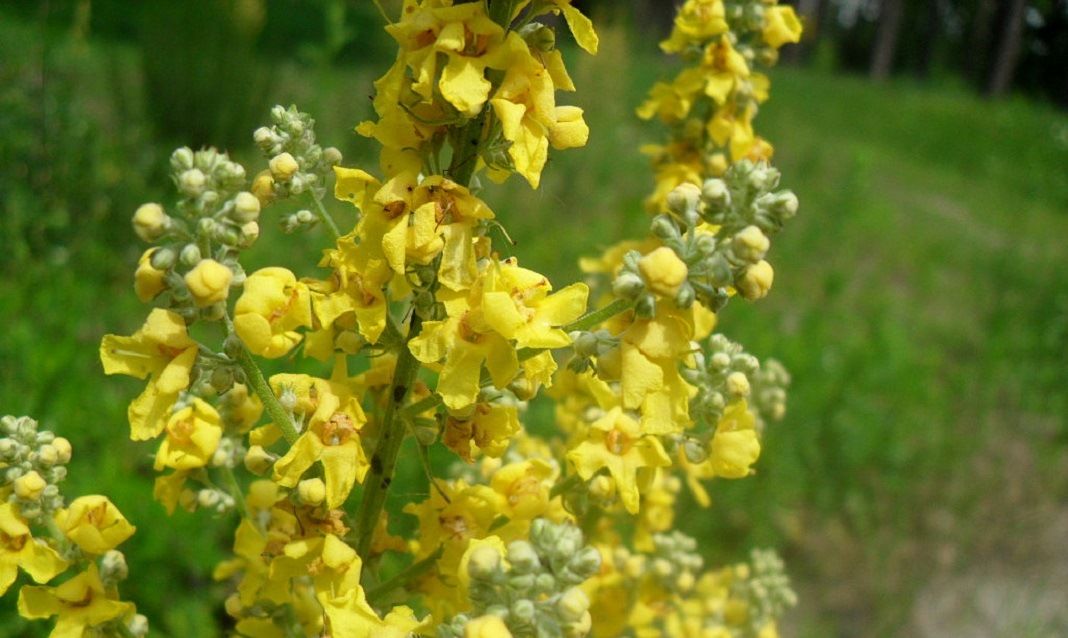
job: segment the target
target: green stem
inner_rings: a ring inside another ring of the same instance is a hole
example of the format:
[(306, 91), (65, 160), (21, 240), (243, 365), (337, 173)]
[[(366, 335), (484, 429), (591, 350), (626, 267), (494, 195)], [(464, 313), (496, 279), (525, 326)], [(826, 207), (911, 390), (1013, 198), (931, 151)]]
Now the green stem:
[(407, 340), (403, 342), (397, 356), (397, 361), (380, 427), (378, 440), (370, 460), (371, 470), (364, 482), (364, 492), (355, 517), (355, 526), (357, 538), (357, 553), (366, 560), (370, 555), (370, 548), (377, 522), (383, 508), (387, 491), (391, 483), (396, 462), (406, 431), (402, 425), (394, 421), (407, 399), (420, 367), (410, 350), (407, 343), (418, 334), (421, 328), (421, 318), (413, 312)]
[(244, 344), (239, 342), (237, 361), (244, 372), (249, 384), (260, 399), (273, 422), (282, 432), (284, 437), (289, 444), (293, 445), (299, 437), (299, 433), (287, 411), (283, 408)]
[(313, 194), (312, 199), (315, 205), (319, 217), (327, 227), (331, 233), (334, 240), (337, 240), (341, 235), (339, 228), (335, 221), (320, 199)]
[(633, 307), (634, 302), (626, 299), (619, 298), (608, 305), (600, 309), (588, 313), (574, 322), (561, 328), (567, 332), (587, 330), (598, 325), (611, 318), (628, 310)]
[(233, 471), (229, 466), (223, 465), (220, 470), (227, 488), (235, 502), (240, 508), (246, 518), (253, 521), (253, 516), (251, 511), (246, 502), (243, 491), (240, 486)]
[(443, 401), (440, 395), (432, 394), (431, 395), (417, 402), (405, 407), (402, 414), (405, 416), (415, 416), (435, 407), (442, 404)]
[(430, 569), (443, 554), (443, 546), (439, 546), (437, 550), (425, 558), (414, 563), (391, 578), (368, 589), (366, 595), (368, 601), (372, 606), (384, 595), (402, 587)]

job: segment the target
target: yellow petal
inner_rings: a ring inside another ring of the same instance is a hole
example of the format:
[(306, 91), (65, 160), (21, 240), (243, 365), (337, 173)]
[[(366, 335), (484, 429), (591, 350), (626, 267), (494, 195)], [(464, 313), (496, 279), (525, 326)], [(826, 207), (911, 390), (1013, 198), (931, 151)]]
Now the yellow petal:
[(590, 54), (597, 54), (599, 43), (599, 39), (595, 31), (591, 20), (569, 4), (562, 7), (565, 20), (579, 45)]

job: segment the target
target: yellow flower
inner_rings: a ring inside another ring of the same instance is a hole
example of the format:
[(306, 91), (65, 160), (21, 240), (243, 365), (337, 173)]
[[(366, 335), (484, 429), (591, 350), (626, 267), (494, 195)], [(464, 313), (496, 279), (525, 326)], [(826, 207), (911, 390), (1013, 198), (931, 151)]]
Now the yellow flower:
[(703, 43), (712, 37), (725, 33), (728, 29), (722, 0), (687, 0), (679, 10), (674, 21), (673, 29), (668, 39), (661, 43), (661, 49), (668, 53), (680, 53), (690, 46)]
[(728, 478), (743, 478), (749, 474), (751, 465), (756, 462), (761, 449), (755, 428), (755, 419), (744, 400), (729, 404), (720, 420), (711, 442), (709, 462), (717, 476)]
[(570, 339), (560, 327), (580, 317), (586, 308), (588, 289), (584, 284), (573, 284), (550, 296), (551, 285), (545, 277), (533, 271), (518, 267), (512, 259), (488, 264), (474, 287), (466, 293), (438, 295), (444, 301), (449, 318), (445, 320), (425, 322), (421, 333), (410, 342), (411, 353), (421, 362), (430, 364), (445, 360), (439, 376), (437, 389), (447, 407), (458, 412), (475, 403), (479, 390), (482, 365), (486, 364), (495, 385), (501, 389), (512, 381), (519, 369), (516, 348), (559, 348), (570, 344)]
[[(426, 100), (432, 100), (435, 84), (443, 97), (465, 117), (477, 115), (488, 96), (491, 84), (484, 74), (487, 67), (501, 68), (504, 62), (499, 51), (505, 36), (504, 29), (489, 18), (482, 2), (442, 7), (410, 5), (401, 20), (385, 28), (399, 42), (402, 52), (397, 64), (404, 63), (410, 70), (413, 79), (412, 90)], [(446, 62), (442, 69), (438, 69), (439, 60)], [(513, 41), (519, 38), (513, 34), (508, 39)]]
[(309, 415), (307, 431), (302, 434), (285, 455), (275, 463), (273, 479), (280, 485), (291, 488), (297, 486), (304, 473), (317, 461), (322, 463), (324, 481), (326, 485), (326, 501), (329, 508), (339, 508), (347, 498), (355, 482), (362, 481), (370, 467), (359, 438), (358, 429), (367, 421), (358, 400), (344, 389), (340, 379), (330, 382), (305, 375), (274, 375), (270, 383), (278, 395), (286, 386), (297, 394), (298, 404), (295, 413)]
[(238, 335), (253, 353), (270, 358), (281, 357), (291, 351), (303, 338), (296, 328), (312, 326), (310, 293), (307, 284), (297, 281), (292, 272), (281, 267), (269, 267), (257, 271), (248, 277), (244, 285), (244, 291), (235, 306), (234, 326)]
[(100, 555), (116, 547), (134, 534), (136, 528), (129, 523), (115, 505), (105, 497), (98, 494), (76, 498), (67, 508), (56, 513), (55, 522), (64, 535), (88, 554)]
[(442, 435), (442, 442), (470, 464), (477, 455), (482, 454), (492, 457), (500, 457), (507, 449), (511, 439), (520, 429), (516, 406), (487, 403), (478, 403), (470, 416), (464, 418), (451, 416), (447, 417)]
[(583, 480), (590, 480), (600, 469), (606, 469), (615, 482), (624, 506), (632, 515), (639, 512), (639, 470), (645, 468), (653, 469), (670, 465), (670, 460), (659, 441), (655, 437), (643, 436), (637, 421), (618, 407), (612, 409), (591, 425), (586, 437), (568, 452), (567, 457)]
[(150, 260), (157, 248), (150, 248), (143, 253), (139, 259), (137, 268), (135, 272), (135, 292), (139, 299), (144, 302), (150, 301), (166, 288), (164, 278), (166, 273), (153, 267)]
[(508, 69), (499, 88), (490, 102), (501, 124), (504, 138), (512, 143), (507, 150), (516, 171), (526, 178), (533, 189), (538, 187), (542, 170), (547, 160), (549, 144), (559, 150), (584, 146), (588, 140), (589, 129), (582, 117), (582, 110), (576, 107), (556, 106), (554, 82), (548, 69), (532, 56), (524, 43), (520, 54)]
[(73, 578), (54, 588), (34, 586), (26, 586), (21, 589), (18, 601), (19, 615), (27, 619), (40, 619), (57, 616), (56, 624), (51, 634), (53, 638), (78, 638), (93, 628), (118, 619), (124, 619), (135, 613), (134, 604), (116, 600), (109, 595), (100, 579), (96, 563), (90, 563), (88, 569)]
[(650, 290), (656, 294), (668, 297), (673, 297), (678, 293), (679, 289), (686, 280), (688, 275), (688, 268), (672, 249), (666, 246), (662, 246), (641, 257), (638, 263), (638, 269)]
[(184, 277), (185, 282), (197, 306), (204, 307), (227, 300), (233, 274), (230, 268), (212, 259), (203, 259), (191, 270)]
[(785, 5), (779, 5), (766, 8), (764, 14), (765, 18), (763, 32), (763, 38), (768, 45), (776, 49), (787, 43), (796, 43), (800, 41), (802, 26), (793, 8)]
[(131, 336), (106, 335), (101, 342), (100, 357), (106, 374), (123, 374), (143, 379), (149, 377), (149, 382), (144, 392), (130, 404), (128, 411), (132, 440), (146, 440), (158, 436), (163, 429), (165, 421), (179, 393), (188, 387), (190, 380), (189, 376), (197, 354), (197, 343), (189, 337), (184, 320), (176, 313), (158, 308), (153, 310), (140, 330)]
[(222, 434), (221, 420), (217, 411), (209, 404), (197, 397), (192, 404), (174, 413), (166, 424), (166, 437), (158, 449), (154, 466), (157, 471), (167, 467), (179, 470), (187, 470), (204, 467), (208, 464), (217, 448)]
[(505, 465), (494, 473), (491, 480), (491, 487), (503, 497), (506, 506), (505, 515), (514, 520), (530, 521), (544, 514), (549, 509), (551, 482), (556, 473), (548, 462), (540, 459), (530, 459)]
[(27, 525), (18, 512), (14, 503), (6, 502), (0, 505), (0, 597), (4, 594), (15, 580), (19, 567), (32, 577), (35, 582), (46, 583), (67, 569), (68, 563), (53, 549), (42, 540), (33, 538)]

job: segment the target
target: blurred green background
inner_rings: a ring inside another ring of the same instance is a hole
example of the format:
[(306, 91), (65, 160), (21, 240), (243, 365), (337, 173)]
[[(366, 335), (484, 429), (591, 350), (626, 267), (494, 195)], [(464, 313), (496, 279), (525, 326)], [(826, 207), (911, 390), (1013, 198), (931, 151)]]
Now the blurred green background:
[[(934, 69), (932, 81), (900, 77), (877, 83), (841, 71), (847, 39), (806, 46), (803, 65), (786, 65), (773, 75), (772, 98), (757, 119), (757, 129), (777, 146), (776, 162), (802, 202), (801, 214), (775, 242), (776, 287), (761, 304), (732, 303), (722, 315), (721, 330), (761, 357), (779, 357), (794, 374), (787, 420), (771, 429), (755, 478), (713, 484), (714, 508), (679, 516), (712, 561), (737, 561), (754, 545), (782, 549), (803, 601), (783, 628), (786, 636), (1051, 636), (1068, 634), (1068, 279), (1068, 115), (1031, 97), (982, 101), (968, 77)], [(166, 159), (175, 146), (215, 144), (259, 169), (249, 135), (274, 103), (295, 103), (316, 117), (321, 140), (344, 150), (346, 165), (374, 166), (374, 148), (351, 129), (370, 114), (371, 81), (390, 63), (390, 46), (370, 1), (227, 0), (140, 4), (86, 1), (0, 4), (0, 350), (0, 412), (32, 415), (75, 442), (68, 493), (104, 492), (140, 528), (125, 546), (133, 573), (125, 589), (161, 636), (210, 636), (223, 616), (209, 569), (229, 548), (232, 520), (180, 513), (169, 519), (151, 497), (151, 446), (128, 442), (125, 406), (142, 388), (138, 380), (103, 377), (96, 354), (101, 335), (136, 331), (146, 312), (131, 292), (132, 269), (140, 249), (128, 223), (142, 201), (171, 201)], [(643, 231), (648, 221), (640, 206), (652, 180), (637, 147), (662, 133), (632, 116), (647, 87), (676, 68), (656, 52), (657, 32), (636, 30), (631, 12), (602, 5), (602, 52), (594, 58), (567, 51), (578, 92), (561, 100), (584, 107), (593, 133), (587, 148), (555, 154), (537, 193), (516, 180), (484, 194), (510, 231), (522, 261), (561, 284), (578, 278), (577, 257)], [(264, 237), (251, 254), (253, 264), (282, 263), (308, 276), (325, 236), (281, 236), (270, 213), (263, 221)], [(0, 600), (0, 637), (37, 634), (13, 616), (14, 593)]]

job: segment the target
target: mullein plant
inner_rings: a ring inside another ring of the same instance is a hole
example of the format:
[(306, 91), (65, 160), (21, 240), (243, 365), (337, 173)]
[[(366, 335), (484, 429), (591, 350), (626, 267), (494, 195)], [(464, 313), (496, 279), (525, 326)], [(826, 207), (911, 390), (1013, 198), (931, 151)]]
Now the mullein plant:
[[(496, 253), (492, 239), (501, 222), (482, 196), (484, 180), (500, 182), (515, 174), (537, 189), (550, 150), (582, 147), (590, 134), (581, 109), (557, 103), (557, 92), (575, 90), (547, 16), (558, 15), (581, 49), (595, 55), (599, 42), (591, 21), (566, 0), (407, 0), (386, 29), (399, 45), (395, 62), (375, 84), (375, 117), (355, 129), (382, 146), (377, 171), (345, 167), (339, 151), (318, 144), (312, 118), (294, 108), (274, 107), (270, 123), (253, 133), (268, 167), (253, 175), (221, 151), (181, 148), (170, 157), (177, 199), (138, 208), (132, 224), (147, 245), (134, 274), (136, 295), (153, 308), (133, 336), (105, 335), (99, 351), (105, 371), (147, 381), (128, 411), (131, 438), (155, 443), (155, 497), (167, 509), (235, 514), (233, 556), (216, 567), (214, 577), (232, 588), (223, 605), (237, 636), (278, 636), (495, 638), (599, 636), (774, 637), (780, 615), (796, 601), (777, 556), (757, 550), (748, 562), (721, 568), (706, 567), (695, 540), (673, 529), (676, 502), (685, 486), (706, 507), (708, 480), (752, 475), (767, 425), (783, 417), (789, 376), (779, 363), (760, 361), (714, 330), (717, 316), (733, 298), (760, 299), (771, 289), (770, 240), (797, 211), (797, 198), (780, 187), (770, 144), (753, 133), (752, 121), (769, 88), (759, 69), (775, 64), (778, 48), (801, 37), (794, 11), (771, 0), (685, 0), (662, 47), (689, 65), (672, 81), (657, 84), (637, 113), (668, 125), (665, 143), (650, 148), (656, 184), (649, 201), (650, 233), (581, 262), (589, 281), (555, 288), (546, 277)], [(21, 586), (18, 611), (27, 619), (56, 617), (54, 636), (144, 636), (148, 622), (116, 590), (128, 570), (117, 548), (135, 529), (103, 495), (66, 501), (59, 489), (71, 445), (26, 418), (7, 418), (0, 435), (0, 591), (11, 587), (20, 570), (39, 584)], [(302, 277), (281, 266), (245, 272), (241, 257), (259, 238), (262, 212), (285, 207), (279, 223), (287, 233), (318, 226), (332, 236), (316, 277)], [(422, 467), (429, 479), (425, 497), (392, 495), (413, 524), (392, 526), (383, 507), (399, 463)], [(557, 435), (537, 436), (522, 425), (527, 403), (544, 391), (556, 401)], [(317, 359), (323, 374), (282, 373), (264, 377), (259, 359)], [(343, 233), (327, 209), (332, 181), (334, 197), (359, 212), (355, 227)], [(433, 447), (454, 457), (452, 470), (435, 476), (427, 460)]]

